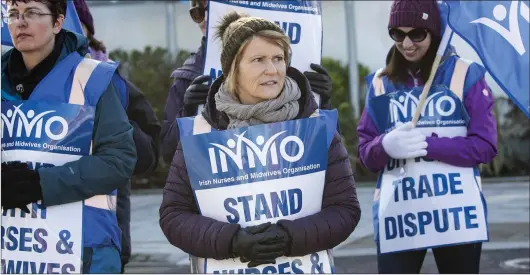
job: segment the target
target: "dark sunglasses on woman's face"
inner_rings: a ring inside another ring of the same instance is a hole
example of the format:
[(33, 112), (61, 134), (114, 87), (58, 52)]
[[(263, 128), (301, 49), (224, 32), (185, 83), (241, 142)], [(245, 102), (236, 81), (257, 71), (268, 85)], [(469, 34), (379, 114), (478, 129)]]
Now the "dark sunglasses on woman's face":
[(426, 38), (428, 33), (427, 30), (423, 29), (413, 29), (408, 32), (405, 32), (399, 29), (395, 28), (391, 28), (390, 30), (389, 28), (389, 34), (392, 39), (397, 42), (403, 42), (407, 36), (409, 37), (411, 41), (416, 42), (421, 42)]
[(204, 20), (205, 16), (205, 8), (203, 7), (194, 7), (189, 10), (189, 12), (191, 17), (193, 21), (197, 23), (201, 23)]

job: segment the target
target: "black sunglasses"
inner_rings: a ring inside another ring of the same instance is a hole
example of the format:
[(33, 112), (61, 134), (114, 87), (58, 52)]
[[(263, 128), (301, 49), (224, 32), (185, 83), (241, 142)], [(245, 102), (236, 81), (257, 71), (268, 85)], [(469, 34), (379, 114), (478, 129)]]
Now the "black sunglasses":
[(206, 9), (203, 7), (195, 6), (197, 7), (190, 8), (189, 12), (192, 19), (195, 23), (201, 23), (205, 18), (205, 13)]
[(395, 28), (391, 28), (390, 30), (389, 28), (389, 34), (392, 39), (397, 42), (403, 42), (407, 36), (414, 42), (421, 42), (427, 37), (428, 31), (424, 29), (413, 29), (408, 32), (405, 32), (399, 29)]

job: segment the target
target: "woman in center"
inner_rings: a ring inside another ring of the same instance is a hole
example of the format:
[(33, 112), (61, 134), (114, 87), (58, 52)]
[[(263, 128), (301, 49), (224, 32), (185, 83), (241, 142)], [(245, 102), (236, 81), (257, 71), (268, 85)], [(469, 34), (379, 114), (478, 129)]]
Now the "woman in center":
[[(200, 215), (189, 179), (181, 143), (177, 148), (169, 171), (160, 209), (160, 226), (171, 244), (192, 255), (192, 272), (204, 272), (194, 264), (194, 257), (220, 260), (240, 257), (251, 267), (263, 264), (274, 264), (276, 258), (283, 256), (303, 256), (335, 247), (342, 242), (352, 233), (360, 218), (361, 210), (357, 198), (353, 174), (347, 152), (339, 135), (336, 131), (328, 151), (328, 167), (326, 173), (321, 212), (294, 220), (280, 220), (275, 224), (266, 223), (243, 228), (239, 225), (216, 220)], [(213, 83), (202, 115), (211, 128), (223, 130), (311, 117), (317, 108), (308, 80), (301, 72), (289, 66), (290, 54), (290, 40), (278, 25), (267, 20), (232, 12), (222, 18), (217, 34), (222, 43), (221, 65), (224, 73)]]

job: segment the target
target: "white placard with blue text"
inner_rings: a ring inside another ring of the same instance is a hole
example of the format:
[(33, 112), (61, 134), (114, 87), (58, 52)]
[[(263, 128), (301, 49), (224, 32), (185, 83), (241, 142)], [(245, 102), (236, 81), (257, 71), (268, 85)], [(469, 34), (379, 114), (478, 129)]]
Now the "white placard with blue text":
[[(428, 248), (484, 241), (488, 241), (488, 235), (485, 205), (478, 182), (481, 178), (475, 176), (472, 169), (452, 166), (442, 162), (418, 158), (405, 160), (390, 160), (385, 169), (386, 173), (382, 175), (378, 214), (379, 218), (379, 236), (381, 253), (394, 252)], [(406, 162), (405, 175), (402, 169), (404, 162)]]
[[(31, 101), (2, 102), (1, 110), (2, 132), (2, 162), (15, 161), (27, 162), (30, 167), (34, 169), (57, 166), (77, 160), (83, 156), (89, 154), (92, 134), (95, 108), (91, 106), (84, 106)], [(31, 211), (29, 215), (18, 209), (2, 210), (2, 273), (81, 273), (82, 259), (82, 226), (83, 202), (77, 202), (56, 206), (44, 207), (41, 201), (27, 205)]]
[(213, 80), (221, 74), (221, 67), (220, 58), (222, 49), (220, 40), (215, 37), (218, 25), (222, 17), (227, 13), (231, 11), (235, 11), (247, 13), (248, 15), (263, 18), (272, 21), (278, 24), (290, 38), (292, 53), (291, 66), (302, 72), (311, 70), (310, 63), (320, 64), (322, 52), (322, 31), (321, 8), (321, 1), (244, 1), (222, 0), (220, 1), (209, 1), (208, 14), (207, 39), (207, 45), (204, 70), (204, 74), (213, 76)]
[[(320, 212), (326, 175), (329, 138), (326, 127), (326, 118), (320, 117), (289, 121), (196, 135), (182, 135), (181, 140), (190, 181), (201, 215), (229, 223), (237, 223), (244, 227), (270, 222), (274, 223), (281, 219), (293, 220)], [(276, 260), (276, 264), (266, 264), (253, 268), (249, 268), (237, 258), (218, 261), (211, 259), (199, 259), (199, 267), (203, 273), (321, 273), (331, 273), (333, 269), (328, 251), (320, 251), (301, 257), (281, 257)]]

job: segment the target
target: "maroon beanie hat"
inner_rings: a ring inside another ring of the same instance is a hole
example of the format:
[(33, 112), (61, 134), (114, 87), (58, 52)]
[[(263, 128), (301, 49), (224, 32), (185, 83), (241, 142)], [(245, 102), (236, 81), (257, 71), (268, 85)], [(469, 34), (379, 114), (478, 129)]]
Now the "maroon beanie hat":
[(391, 8), (389, 24), (388, 28), (403, 27), (409, 27), (426, 29), (434, 35), (441, 37), (441, 20), (439, 8), (436, 0), (394, 0)]
[(91, 14), (88, 6), (84, 0), (74, 0), (74, 5), (76, 9), (76, 11), (81, 22), (86, 26), (88, 31), (93, 35), (95, 34), (94, 26), (93, 22), (93, 18)]

